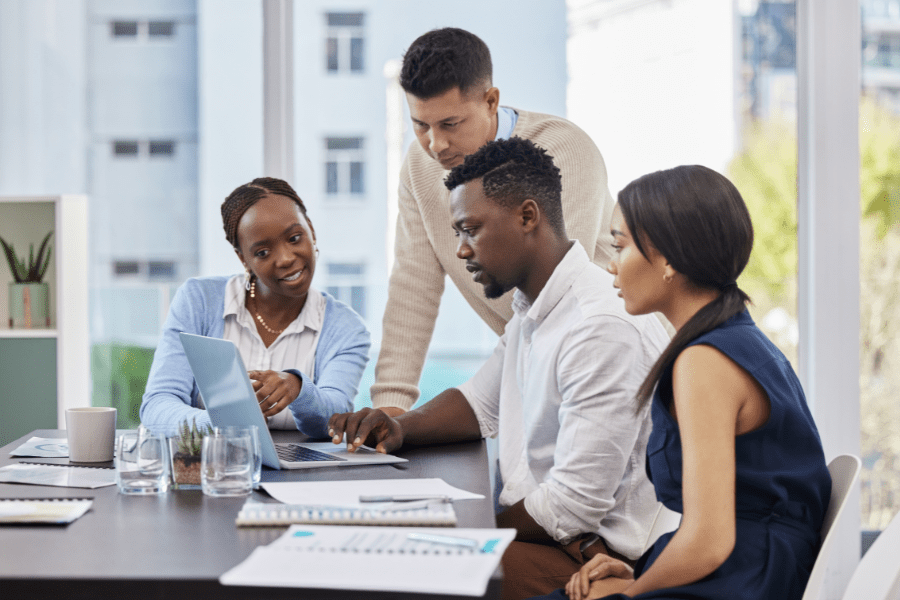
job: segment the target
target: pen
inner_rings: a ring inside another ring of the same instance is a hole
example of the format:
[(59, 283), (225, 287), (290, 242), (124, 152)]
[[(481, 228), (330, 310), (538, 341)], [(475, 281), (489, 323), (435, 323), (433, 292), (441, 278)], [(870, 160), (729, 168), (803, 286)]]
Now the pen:
[(473, 549), (477, 548), (479, 542), (474, 539), (422, 533), (409, 533), (408, 539), (416, 541), (422, 541), (436, 544), (463, 547)]
[(436, 501), (446, 503), (452, 502), (451, 497), (444, 495), (363, 495), (359, 496), (359, 502), (363, 503), (374, 502), (409, 502), (425, 500)]

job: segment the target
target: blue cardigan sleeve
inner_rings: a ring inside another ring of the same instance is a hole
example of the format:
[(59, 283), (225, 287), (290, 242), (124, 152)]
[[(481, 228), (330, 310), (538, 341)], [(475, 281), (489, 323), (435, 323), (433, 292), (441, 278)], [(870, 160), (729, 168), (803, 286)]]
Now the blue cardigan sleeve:
[(361, 317), (348, 306), (323, 293), (327, 302), (323, 325), (316, 351), (314, 380), (295, 368), (287, 370), (300, 378), (302, 382), (301, 392), (290, 407), (299, 430), (309, 436), (319, 438), (327, 437), (327, 424), (332, 414), (352, 411), (353, 404), (367, 361), (371, 343), (369, 333)]
[(179, 337), (179, 331), (220, 338), (225, 325), (222, 316), (224, 304), (224, 288), (227, 278), (204, 278), (200, 279), (189, 279), (177, 292), (171, 304), (154, 357), (140, 410), (141, 422), (155, 432), (170, 436), (175, 435), (180, 422), (196, 420), (198, 427), (211, 424), (207, 411), (201, 409), (199, 394)]

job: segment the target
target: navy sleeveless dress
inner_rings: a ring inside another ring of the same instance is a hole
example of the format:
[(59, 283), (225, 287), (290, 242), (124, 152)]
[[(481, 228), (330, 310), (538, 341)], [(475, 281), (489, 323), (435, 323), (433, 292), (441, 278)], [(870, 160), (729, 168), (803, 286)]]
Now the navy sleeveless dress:
[[(699, 581), (686, 585), (641, 594), (633, 598), (661, 600), (704, 599), (755, 600), (771, 598), (800, 600), (814, 563), (820, 541), (819, 533), (830, 496), (831, 482), (819, 436), (799, 382), (786, 358), (757, 327), (746, 310), (734, 316), (712, 331), (699, 337), (688, 345), (706, 344), (715, 347), (752, 375), (768, 394), (771, 407), (769, 419), (761, 428), (736, 437), (736, 543), (732, 554), (718, 569)], [(670, 366), (661, 379), (651, 404), (652, 430), (648, 443), (646, 471), (655, 488), (658, 500), (671, 510), (682, 513), (682, 451), (679, 430), (668, 409), (672, 400), (672, 371)], [(636, 562), (635, 573), (636, 578), (654, 563), (675, 532), (663, 536)], [(628, 599), (623, 594), (607, 595), (606, 600)], [(561, 589), (547, 598), (567, 598)]]

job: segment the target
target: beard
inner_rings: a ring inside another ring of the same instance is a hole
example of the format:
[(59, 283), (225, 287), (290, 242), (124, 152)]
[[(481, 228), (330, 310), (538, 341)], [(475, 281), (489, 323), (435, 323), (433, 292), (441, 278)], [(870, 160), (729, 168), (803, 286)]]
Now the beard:
[(486, 274), (483, 276), (487, 279), (487, 283), (483, 284), (485, 297), (488, 299), (495, 299), (500, 297), (515, 286), (507, 285), (502, 283), (491, 275)]

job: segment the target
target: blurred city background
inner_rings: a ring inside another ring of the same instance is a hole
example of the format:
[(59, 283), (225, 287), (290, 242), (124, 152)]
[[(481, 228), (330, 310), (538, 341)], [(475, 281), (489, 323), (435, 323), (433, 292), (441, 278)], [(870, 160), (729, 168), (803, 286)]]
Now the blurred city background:
[[(435, 27), (458, 26), (480, 35), (491, 49), (502, 104), (565, 116), (589, 132), (605, 157), (613, 194), (638, 175), (679, 164), (701, 163), (731, 176), (752, 210), (756, 235), (753, 257), (739, 284), (754, 298), (753, 317), (797, 365), (797, 93), (794, 1), (750, 0), (457, 0), (450, 4), (408, 0), (302, 1), (292, 3), (293, 120), (286, 135), (292, 142), (291, 182), (306, 203), (317, 231), (321, 253), (314, 284), (353, 306), (367, 321), (375, 342), (356, 406), (368, 405), (391, 263), (398, 169), (412, 136), (396, 72), (404, 49), (420, 34)], [(188, 276), (238, 273), (241, 268), (222, 232), (218, 206), (231, 189), (264, 173), (264, 33), (262, 0), (0, 0), (0, 196), (81, 193), (89, 195), (92, 404), (117, 406), (122, 427), (133, 426), (160, 330), (173, 292)], [(859, 343), (863, 471), (861, 500), (863, 529), (882, 529), (900, 506), (900, 24), (900, 0), (861, 0), (863, 82), (860, 90), (861, 318)], [(497, 341), (449, 283), (420, 385), (422, 402), (470, 377)], [(6, 264), (0, 263), (0, 281), (10, 278)]]

